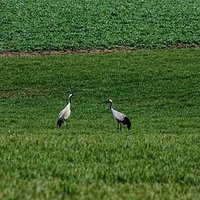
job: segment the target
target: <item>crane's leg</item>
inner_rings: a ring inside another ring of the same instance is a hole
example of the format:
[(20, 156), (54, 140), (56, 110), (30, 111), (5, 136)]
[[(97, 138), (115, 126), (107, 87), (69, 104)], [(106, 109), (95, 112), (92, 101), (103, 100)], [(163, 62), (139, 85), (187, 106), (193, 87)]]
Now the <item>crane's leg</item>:
[(66, 119), (65, 124), (66, 128), (68, 128), (68, 121)]
[(122, 129), (121, 124), (117, 119), (117, 130), (120, 131), (121, 131), (121, 127)]
[(122, 131), (122, 124), (120, 122), (120, 131)]
[(117, 130), (119, 130), (119, 122), (117, 120)]

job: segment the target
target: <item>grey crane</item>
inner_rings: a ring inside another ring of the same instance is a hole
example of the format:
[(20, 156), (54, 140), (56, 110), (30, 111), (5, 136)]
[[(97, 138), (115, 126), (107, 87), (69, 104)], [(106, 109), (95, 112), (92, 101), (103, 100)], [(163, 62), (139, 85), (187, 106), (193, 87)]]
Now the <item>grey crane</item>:
[(71, 93), (69, 96), (69, 101), (65, 108), (59, 113), (57, 122), (57, 126), (60, 128), (64, 122), (66, 122), (70, 116), (71, 112), (70, 106), (71, 104), (71, 97), (75, 95)]
[(122, 128), (122, 124), (127, 126), (127, 127), (130, 131), (131, 125), (131, 123), (128, 117), (124, 114), (113, 109), (112, 105), (112, 101), (110, 98), (108, 101), (110, 104), (110, 109), (114, 118), (116, 119), (118, 127), (117, 128), (121, 130)]

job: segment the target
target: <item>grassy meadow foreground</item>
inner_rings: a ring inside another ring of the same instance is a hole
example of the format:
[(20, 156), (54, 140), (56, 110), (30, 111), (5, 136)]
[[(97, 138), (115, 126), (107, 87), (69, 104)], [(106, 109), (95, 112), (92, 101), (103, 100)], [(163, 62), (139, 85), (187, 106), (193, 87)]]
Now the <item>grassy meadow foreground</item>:
[[(18, 57), (0, 57), (1, 78), (0, 91), (0, 151), (1, 161), (0, 174), (1, 178), (0, 191), (0, 199), (139, 199), (198, 199), (200, 194), (200, 74), (199, 49), (183, 49), (179, 50), (144, 51), (104, 54), (79, 54), (48, 56)], [(112, 98), (114, 108), (127, 114), (131, 119), (133, 126), (130, 131), (123, 129), (122, 133), (117, 131), (116, 124), (111, 115), (106, 99)], [(57, 113), (65, 106), (69, 92), (73, 92), (77, 95), (72, 99), (72, 113), (68, 127), (56, 128)]]

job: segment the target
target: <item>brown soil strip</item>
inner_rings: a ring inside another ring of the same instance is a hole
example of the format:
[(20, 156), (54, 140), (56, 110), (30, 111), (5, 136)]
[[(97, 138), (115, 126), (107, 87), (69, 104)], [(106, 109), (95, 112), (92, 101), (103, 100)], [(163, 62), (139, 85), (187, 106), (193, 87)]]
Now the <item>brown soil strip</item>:
[[(151, 49), (146, 49), (131, 47), (118, 47), (120, 48), (104, 49), (97, 49), (73, 50), (63, 50), (59, 51), (53, 50), (42, 51), (26, 52), (13, 52), (15, 51), (0, 52), (0, 57), (21, 57), (34, 56), (38, 56), (55, 55), (74, 54), (91, 54), (104, 53), (123, 52), (127, 52), (139, 50), (149, 50)], [(184, 44), (176, 44), (178, 45), (169, 46), (162, 49), (174, 49), (179, 48), (177, 49), (184, 48), (200, 48), (200, 45), (196, 45), (194, 44), (190, 45)]]
[(126, 47), (128, 48), (122, 48), (104, 49), (96, 49), (88, 50), (90, 49), (80, 50), (63, 50), (59, 51), (53, 50), (42, 51), (26, 52), (16, 52), (12, 51), (4, 52), (0, 53), (0, 57), (20, 57), (33, 56), (37, 56), (42, 55), (40, 56), (52, 55), (56, 55), (73, 54), (91, 54), (104, 53), (121, 52), (126, 52), (136, 50), (136, 48), (130, 48)]

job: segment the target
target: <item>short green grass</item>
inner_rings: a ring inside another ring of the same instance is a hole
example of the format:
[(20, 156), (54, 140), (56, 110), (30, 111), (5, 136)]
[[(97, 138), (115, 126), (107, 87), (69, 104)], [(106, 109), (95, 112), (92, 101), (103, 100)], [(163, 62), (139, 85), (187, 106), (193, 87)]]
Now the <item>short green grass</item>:
[(195, 45), (200, 44), (200, 0), (159, 0), (150, 0), (146, 1), (142, 0), (127, 0), (123, 1), (119, 0), (109, 0), (105, 1), (99, 0), (73, 0), (69, 1), (59, 0), (42, 0), (31, 0), (27, 1), (23, 0), (2, 0), (0, 4), (0, 52), (9, 51), (61, 50), (66, 49), (85, 49), (122, 47), (127, 46), (141, 48), (158, 48), (176, 45)]
[[(1, 158), (0, 173), (1, 180), (0, 189), (0, 199), (7, 199), (144, 199), (198, 199), (200, 192), (200, 89), (200, 76), (199, 49), (182, 49), (180, 50), (144, 51), (104, 54), (75, 54), (67, 55), (0, 58), (1, 77), (0, 92), (0, 154)], [(133, 125), (132, 130), (117, 131), (115, 122), (111, 115), (107, 102), (107, 98), (112, 98), (114, 108), (127, 114), (130, 118)], [(67, 127), (56, 128), (57, 113), (65, 106), (69, 92), (73, 92), (77, 95), (72, 99), (72, 114)]]

